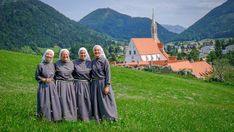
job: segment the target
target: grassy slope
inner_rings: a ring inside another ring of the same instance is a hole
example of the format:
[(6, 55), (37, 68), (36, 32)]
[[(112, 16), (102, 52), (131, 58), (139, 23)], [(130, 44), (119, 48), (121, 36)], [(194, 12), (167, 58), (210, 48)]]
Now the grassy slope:
[(101, 131), (106, 130), (117, 131), (122, 130), (141, 131), (145, 130), (168, 131), (229, 131), (234, 130), (234, 89), (232, 86), (206, 82), (199, 80), (188, 78), (188, 79), (179, 77), (174, 75), (164, 75), (156, 74), (140, 71), (133, 71), (128, 69), (112, 67), (112, 82), (115, 93), (118, 108), (119, 120), (117, 123), (103, 122), (101, 125), (97, 125), (93, 120), (89, 123), (75, 122), (67, 122), (53, 123), (41, 120), (37, 120), (34, 116), (36, 108), (36, 95), (37, 83), (34, 79), (34, 73), (36, 66), (40, 61), (41, 57), (19, 53), (0, 50), (0, 131), (5, 130), (18, 130), (22, 131), (31, 130), (63, 130), (88, 131), (97, 130)]

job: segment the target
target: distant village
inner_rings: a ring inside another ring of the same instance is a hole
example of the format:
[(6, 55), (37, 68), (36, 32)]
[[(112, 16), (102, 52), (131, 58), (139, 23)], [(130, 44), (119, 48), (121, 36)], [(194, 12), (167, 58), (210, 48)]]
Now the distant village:
[[(199, 50), (199, 60), (207, 60), (207, 57), (209, 53), (215, 50), (215, 40), (213, 39), (203, 39), (205, 40), (197, 41), (193, 41), (181, 42), (167, 43), (165, 49), (168, 52), (173, 54), (174, 53), (184, 53), (188, 54), (195, 48), (198, 52)], [(232, 51), (234, 51), (234, 42), (233, 44), (226, 46), (222, 51), (223, 54), (226, 54)]]
[[(210, 52), (214, 52), (216, 40), (212, 39), (206, 39), (199, 41), (175, 42), (168, 43), (164, 44), (159, 40), (157, 32), (157, 26), (156, 22), (154, 18), (154, 11), (152, 15), (151, 34), (151, 38), (131, 38), (129, 45), (124, 47), (120, 45), (119, 49), (124, 52), (124, 61), (121, 63), (115, 63), (114, 65), (118, 66), (135, 68), (140, 69), (148, 69), (149, 71), (158, 70), (169, 72), (175, 72), (185, 74), (190, 74), (198, 78), (204, 79), (209, 76), (213, 73), (213, 69), (212, 64), (207, 63), (207, 58)], [(222, 54), (226, 54), (230, 52), (230, 51), (234, 51), (234, 43), (230, 44), (223, 49), (222, 50)], [(121, 52), (119, 55), (121, 56)], [(225, 39), (222, 40), (225, 41)]]

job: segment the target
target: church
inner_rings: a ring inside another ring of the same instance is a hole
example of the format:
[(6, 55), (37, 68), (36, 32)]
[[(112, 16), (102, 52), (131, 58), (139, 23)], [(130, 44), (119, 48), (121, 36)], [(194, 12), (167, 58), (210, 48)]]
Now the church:
[(136, 62), (149, 61), (168, 60), (169, 55), (164, 51), (164, 47), (162, 43), (160, 41), (158, 37), (157, 30), (157, 25), (154, 18), (154, 11), (152, 15), (151, 34), (152, 38), (132, 38), (129, 43), (128, 48), (125, 55), (125, 63)]
[(160, 41), (158, 37), (157, 30), (157, 25), (154, 16), (154, 10), (152, 14), (151, 33), (151, 38), (131, 38), (127, 49), (125, 55), (125, 60), (124, 65), (130, 67), (136, 67), (153, 65), (162, 66), (170, 66), (173, 72), (178, 72), (182, 70), (190, 70), (195, 77), (200, 78), (204, 78), (209, 75), (213, 72), (212, 66), (206, 62), (204, 61), (191, 62), (187, 60), (178, 60), (177, 61), (176, 56), (171, 56), (166, 53), (164, 49), (164, 46)]

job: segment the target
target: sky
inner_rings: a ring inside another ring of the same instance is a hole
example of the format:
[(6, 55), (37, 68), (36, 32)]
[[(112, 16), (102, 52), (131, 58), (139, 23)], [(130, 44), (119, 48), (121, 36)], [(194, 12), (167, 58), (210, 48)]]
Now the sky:
[(73, 20), (78, 21), (82, 18), (98, 8), (110, 8), (115, 10), (121, 13), (134, 17), (145, 17), (152, 18), (152, 10), (154, 7), (156, 21), (161, 24), (180, 25), (187, 28), (188, 27), (207, 14), (209, 11), (228, 0), (40, 0), (43, 2), (51, 6), (57, 10), (61, 13)]

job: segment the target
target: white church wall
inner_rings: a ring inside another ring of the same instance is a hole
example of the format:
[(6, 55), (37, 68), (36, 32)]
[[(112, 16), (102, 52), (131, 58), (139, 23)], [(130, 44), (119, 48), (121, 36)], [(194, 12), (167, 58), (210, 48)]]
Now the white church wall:
[(142, 60), (139, 54), (136, 49), (135, 45), (133, 44), (132, 40), (131, 40), (128, 46), (127, 53), (126, 51), (125, 57), (125, 61), (126, 63), (133, 62), (138, 62)]
[(152, 55), (152, 60), (155, 61), (156, 59), (156, 55), (154, 55), (156, 54)]
[(143, 61), (155, 61), (162, 60), (166, 60), (168, 59), (163, 56), (159, 54), (153, 54), (151, 55), (141, 55), (142, 62)]
[(146, 56), (145, 55), (141, 55), (141, 57), (142, 61), (146, 61)]
[(147, 61), (151, 61), (152, 59), (151, 60), (151, 55), (147, 55)]

